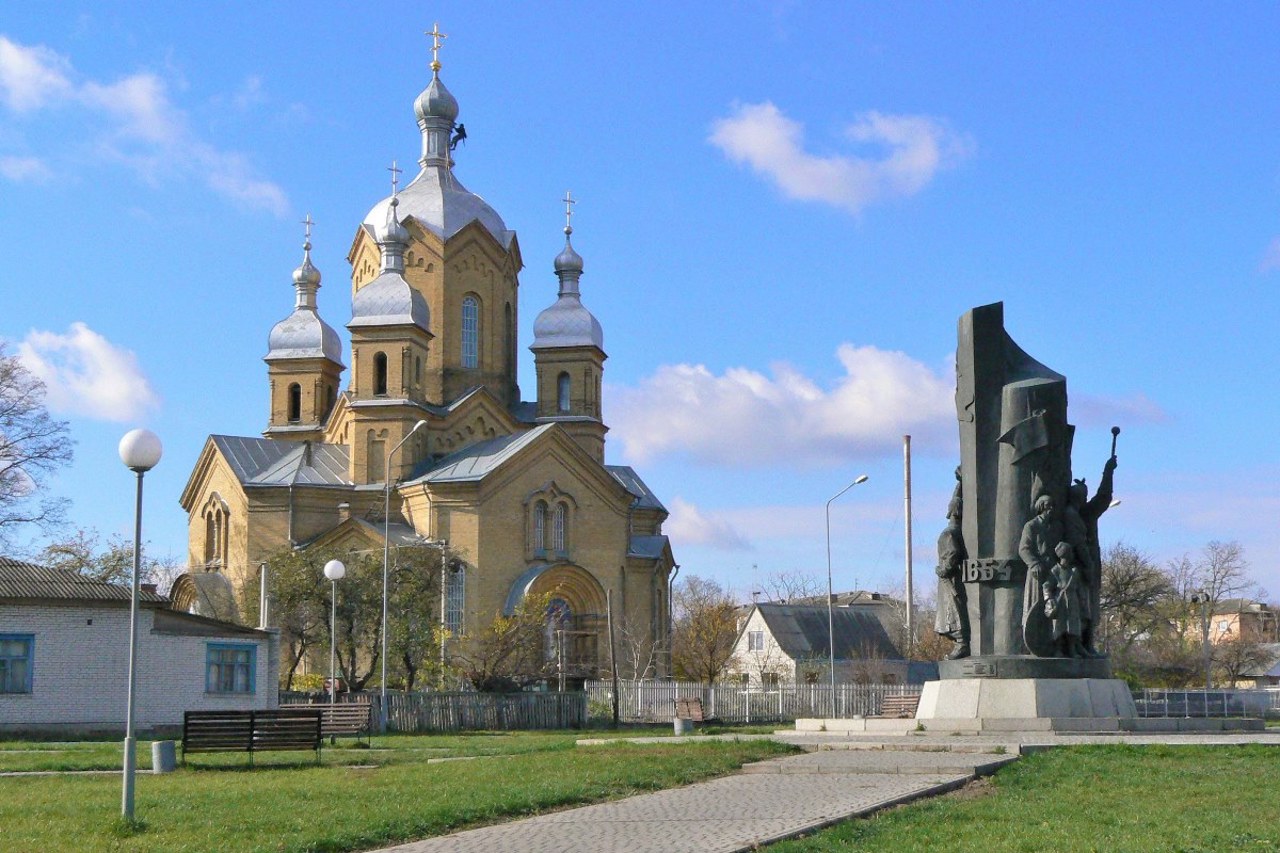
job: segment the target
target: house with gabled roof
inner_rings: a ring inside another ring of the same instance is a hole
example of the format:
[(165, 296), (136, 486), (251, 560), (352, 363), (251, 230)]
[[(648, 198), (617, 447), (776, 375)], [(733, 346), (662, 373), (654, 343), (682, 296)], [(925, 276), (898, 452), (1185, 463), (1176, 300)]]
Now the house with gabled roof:
[(602, 380), (605, 359), (603, 327), (583, 303), (579, 284), (585, 264), (571, 243), (567, 197), (564, 247), (552, 264), (559, 292), (533, 323), (534, 400), (521, 400), (517, 373), (519, 275), (523, 263), (516, 235), (489, 204), (461, 184), (449, 144), (459, 107), (436, 69), (413, 109), (422, 138), (421, 171), (407, 186), (376, 203), (356, 228), (347, 259), (351, 263), (350, 374), (344, 389), (343, 338), (319, 316), (320, 272), (312, 262), (309, 221), (302, 264), (293, 272), (294, 308), (268, 335), (266, 356), (269, 415), (262, 437), (210, 435), (179, 499), (189, 518), (190, 580), (181, 582), (182, 603), (195, 606), (201, 593), (225, 586), (241, 601), (252, 595), (261, 564), (284, 549), (306, 550), (321, 545), (367, 550), (427, 548), (446, 544), (456, 559), (442, 584), (454, 633), (471, 634), (530, 595), (550, 596), (547, 637), (573, 638), (564, 658), (571, 677), (593, 677), (608, 663), (604, 606), (611, 595), (617, 629), (658, 651), (666, 672), (671, 628), (669, 587), (676, 561), (662, 526), (668, 511), (632, 468), (606, 464)]
[[(0, 556), (0, 731), (122, 731), (126, 709), (131, 588)], [(184, 710), (243, 710), (276, 707), (278, 694), (279, 642), (277, 633), (170, 609), (168, 600), (149, 587), (139, 590), (136, 719), (140, 730), (181, 725)]]

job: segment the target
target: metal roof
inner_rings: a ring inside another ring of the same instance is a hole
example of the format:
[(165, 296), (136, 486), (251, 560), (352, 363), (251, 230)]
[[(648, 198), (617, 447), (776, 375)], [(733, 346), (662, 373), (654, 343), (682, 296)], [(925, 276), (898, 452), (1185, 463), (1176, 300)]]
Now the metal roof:
[(316, 308), (298, 307), (286, 318), (275, 325), (269, 333), (267, 360), (325, 358), (341, 365), (342, 344), (337, 332), (320, 318)]
[[(398, 212), (402, 221), (412, 216), (423, 227), (446, 241), (472, 222), (477, 220), (503, 248), (510, 248), (514, 232), (508, 230), (499, 214), (479, 196), (467, 190), (450, 170), (438, 165), (427, 165), (398, 195)], [(377, 229), (386, 221), (390, 196), (376, 204), (364, 219), (363, 226), (376, 238)]]
[(358, 290), (352, 300), (352, 320), (346, 325), (349, 329), (367, 326), (403, 325), (413, 325), (429, 332), (430, 314), (426, 299), (397, 272), (384, 270), (378, 277)]
[(630, 538), (628, 549), (628, 556), (646, 559), (661, 559), (669, 542), (669, 537), (660, 534), (658, 535), (635, 535)]
[[(0, 599), (128, 602), (131, 598), (131, 587), (93, 579), (69, 570), (53, 569), (0, 556)], [(139, 603), (158, 605), (167, 605), (167, 599), (155, 593), (139, 590)]]
[(518, 453), (554, 426), (547, 423), (526, 432), (497, 437), (478, 442), (435, 462), (429, 462), (415, 471), (409, 482), (426, 482), (433, 483), (474, 481), (482, 478)]
[(655, 509), (663, 512), (667, 512), (666, 508), (630, 466), (606, 465), (605, 469), (610, 474), (631, 494), (639, 499), (636, 507), (642, 509)]
[[(789, 657), (799, 660), (826, 656), (829, 652), (828, 609), (824, 606), (762, 603), (755, 605), (776, 642)], [(884, 624), (874, 613), (858, 608), (836, 608), (831, 614), (834, 636), (835, 656), (837, 660), (875, 658), (899, 660), (903, 657), (886, 632)]]
[(349, 456), (347, 446), (315, 442), (309, 442), (220, 435), (212, 435), (211, 439), (219, 449), (240, 482), (247, 485), (350, 485), (347, 476)]

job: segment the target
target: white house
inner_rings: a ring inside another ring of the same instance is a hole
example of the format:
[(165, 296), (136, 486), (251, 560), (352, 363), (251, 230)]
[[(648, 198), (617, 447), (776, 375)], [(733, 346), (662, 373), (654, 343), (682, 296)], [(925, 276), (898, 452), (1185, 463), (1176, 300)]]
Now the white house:
[[(93, 580), (69, 571), (51, 569), (0, 557), (0, 730), (123, 730), (127, 696), (130, 590), (123, 586)], [(166, 599), (147, 588), (140, 593), (135, 718), (139, 730), (180, 725), (185, 710), (256, 709), (278, 706), (279, 634), (170, 610)]]
[[(767, 687), (781, 683), (821, 683), (829, 677), (830, 635), (825, 597), (820, 604), (808, 599), (794, 603), (760, 603), (752, 605), (742, 623), (727, 672), (753, 686)], [(894, 642), (889, 630), (895, 617), (892, 602), (876, 594), (863, 594), (867, 600), (855, 603), (837, 602), (830, 615), (835, 637), (835, 677), (838, 682), (882, 683), (916, 683), (936, 677), (936, 666), (906, 661)]]

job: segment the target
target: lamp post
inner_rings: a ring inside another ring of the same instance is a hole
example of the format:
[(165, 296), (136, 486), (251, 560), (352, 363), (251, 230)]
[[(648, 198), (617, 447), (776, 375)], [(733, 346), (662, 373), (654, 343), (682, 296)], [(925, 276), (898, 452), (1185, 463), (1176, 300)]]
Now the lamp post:
[(838, 498), (855, 486), (866, 482), (868, 478), (867, 474), (862, 474), (826, 502), (826, 542), (828, 585), (827, 607), (828, 612), (829, 656), (830, 679), (832, 702), (832, 717), (836, 715), (835, 692), (834, 647), (833, 612), (833, 597), (830, 522), (830, 505)]
[(337, 581), (345, 577), (346, 569), (345, 564), (335, 559), (326, 563), (323, 570), (326, 577), (330, 580), (332, 585), (331, 606), (330, 693), (330, 705), (336, 704), (336, 585)]
[(1192, 595), (1190, 600), (1193, 604), (1197, 603), (1201, 605), (1201, 617), (1203, 637), (1203, 652), (1205, 672), (1205, 691), (1211, 690), (1211, 675), (1212, 655), (1210, 639), (1210, 609), (1212, 602), (1210, 594), (1203, 590)]
[(136, 760), (136, 744), (134, 734), (137, 645), (137, 620), (139, 600), (141, 557), (141, 537), (143, 482), (144, 475), (158, 463), (162, 455), (162, 441), (153, 433), (144, 429), (135, 429), (126, 434), (118, 444), (118, 453), (123, 463), (136, 474), (135, 526), (133, 548), (133, 570), (130, 605), (130, 626), (125, 738), (124, 743), (122, 797), (122, 817), (131, 822), (134, 818), (134, 791)]
[(389, 513), (391, 482), (391, 457), (421, 428), (427, 425), (426, 420), (419, 420), (415, 424), (399, 443), (395, 445), (387, 455), (384, 484), (384, 547), (382, 581), (382, 610), (381, 639), (380, 732), (385, 734), (387, 723), (387, 656), (388, 610), (389, 542), (389, 528), (390, 518)]

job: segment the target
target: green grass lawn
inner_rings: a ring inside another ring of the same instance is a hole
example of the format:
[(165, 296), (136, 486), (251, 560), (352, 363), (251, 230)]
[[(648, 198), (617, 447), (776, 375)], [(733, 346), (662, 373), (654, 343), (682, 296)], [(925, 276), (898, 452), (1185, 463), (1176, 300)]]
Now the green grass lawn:
[[(454, 831), (460, 827), (518, 817), (550, 809), (680, 785), (737, 770), (743, 763), (792, 752), (791, 748), (767, 741), (646, 745), (621, 744), (578, 749), (572, 745), (579, 736), (634, 735), (635, 731), (374, 737), (372, 749), (354, 748), (350, 741), (324, 751), (324, 763), (317, 766), (308, 752), (258, 755), (251, 770), (244, 755), (193, 755), (188, 767), (167, 775), (140, 774), (137, 779), (137, 815), (144, 825), (138, 833), (123, 832), (117, 824), (121, 783), (118, 776), (0, 777), (0, 848), (7, 853), (57, 853), (61, 851), (330, 851), (360, 850)], [(119, 743), (58, 744), (0, 742), (0, 770), (57, 758), (84, 766), (107, 760), (107, 768), (119, 767)], [(429, 758), (469, 756), (477, 760), (428, 763)], [(48, 748), (53, 754), (18, 751)]]
[(1280, 749), (1273, 747), (1113, 746), (1058, 749), (1025, 757), (965, 791), (892, 810), (869, 819), (849, 821), (806, 838), (770, 846), (770, 853), (812, 853), (816, 851), (971, 851), (998, 853), (1005, 851), (1099, 851), (1105, 853), (1280, 851)]

